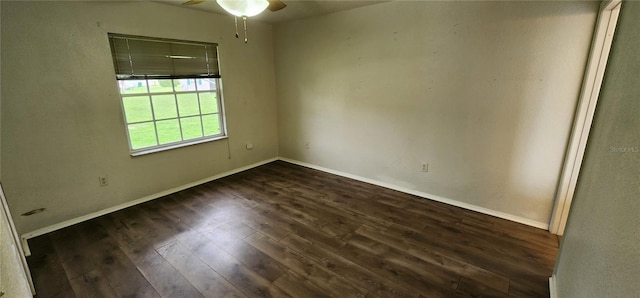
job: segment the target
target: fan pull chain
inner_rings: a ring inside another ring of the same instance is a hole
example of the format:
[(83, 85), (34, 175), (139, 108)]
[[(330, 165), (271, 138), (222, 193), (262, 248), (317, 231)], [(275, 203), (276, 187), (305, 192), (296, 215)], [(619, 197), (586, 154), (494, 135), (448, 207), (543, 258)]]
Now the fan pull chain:
[(237, 16), (234, 16), (235, 24), (235, 37), (238, 38), (239, 38), (238, 29), (238, 23)]
[(244, 30), (244, 40), (245, 44), (248, 43), (247, 28), (247, 20), (246, 16), (243, 16)]

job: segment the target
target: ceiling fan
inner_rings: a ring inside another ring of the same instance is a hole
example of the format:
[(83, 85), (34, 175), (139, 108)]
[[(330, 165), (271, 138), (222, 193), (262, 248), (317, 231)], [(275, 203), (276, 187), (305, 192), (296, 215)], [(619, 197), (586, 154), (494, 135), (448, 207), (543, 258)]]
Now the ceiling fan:
[[(226, 11), (235, 16), (235, 26), (236, 30), (235, 37), (239, 39), (237, 17), (242, 17), (244, 25), (244, 33), (245, 37), (244, 40), (246, 44), (248, 42), (247, 33), (247, 23), (246, 21), (247, 17), (251, 17), (259, 14), (266, 9), (268, 9), (273, 12), (278, 11), (288, 6), (280, 0), (216, 0), (217, 3)], [(197, 5), (207, 0), (190, 0), (182, 4), (184, 5)]]
[[(266, 8), (273, 12), (280, 10), (288, 6), (283, 2), (279, 0), (249, 0), (245, 1), (235, 0), (217, 0), (216, 2), (222, 7), (230, 13), (239, 16), (246, 16), (248, 17), (256, 15), (263, 11)], [(197, 5), (208, 0), (190, 0), (182, 4), (184, 5)], [(249, 12), (258, 10), (259, 8), (260, 10), (252, 15), (245, 14), (241, 14), (237, 15), (235, 12), (241, 13), (244, 12)], [(266, 6), (263, 4), (267, 4)]]

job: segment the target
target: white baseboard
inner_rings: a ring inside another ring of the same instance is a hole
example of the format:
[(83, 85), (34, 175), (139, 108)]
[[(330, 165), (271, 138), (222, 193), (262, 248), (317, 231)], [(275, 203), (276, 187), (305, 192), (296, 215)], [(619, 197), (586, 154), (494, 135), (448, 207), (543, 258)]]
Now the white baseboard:
[(339, 171), (299, 161), (287, 158), (281, 157), (279, 159), (283, 161), (314, 169), (352, 179), (383, 187), (414, 195), (420, 197), (459, 207), (512, 221), (538, 228), (548, 230), (549, 224), (494, 210), (451, 199), (411, 189), (398, 186), (388, 183), (375, 180)]
[(48, 233), (85, 221), (123, 209), (152, 200), (186, 189), (218, 179), (244, 171), (253, 168), (278, 160), (278, 158), (272, 158), (263, 161), (228, 171), (190, 183), (176, 187), (157, 193), (137, 199), (118, 205), (94, 212), (49, 226), (32, 231), (21, 235), (21, 241), (25, 256), (31, 255), (27, 240)]
[(556, 282), (556, 277), (554, 273), (549, 279), (549, 286), (550, 294), (550, 298), (557, 298), (558, 296)]
[(402, 192), (466, 209), (501, 218), (546, 230), (549, 226), (548, 224), (486, 208), (450, 199), (426, 193), (363, 177), (315, 165), (283, 157), (278, 158), (273, 158), (225, 172), (190, 183), (147, 196), (118, 205), (81, 216), (23, 234), (21, 236), (22, 247), (26, 256), (32, 255), (31, 254), (27, 240), (42, 235), (85, 221), (120, 210), (155, 199), (186, 189), (234, 174), (269, 163), (274, 161), (279, 160), (329, 173)]

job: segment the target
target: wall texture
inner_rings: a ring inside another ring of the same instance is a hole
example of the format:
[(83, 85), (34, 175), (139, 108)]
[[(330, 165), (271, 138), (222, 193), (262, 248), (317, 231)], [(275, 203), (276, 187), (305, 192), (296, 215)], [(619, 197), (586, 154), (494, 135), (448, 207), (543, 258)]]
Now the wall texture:
[[(282, 24), (275, 27), (275, 50), (280, 156), (501, 212), (544, 226), (548, 223), (594, 27), (598, 3), (592, 2), (489, 2), (401, 1), (380, 4), (319, 17)], [(423, 162), (429, 162), (429, 173), (421, 172)]]
[[(22, 262), (18, 253), (22, 253), (12, 239), (11, 228), (10, 229), (8, 218), (4, 211), (4, 203), (0, 203), (0, 291), (5, 293), (6, 297), (28, 297), (31, 293), (28, 283), (24, 276), (20, 262)], [(0, 156), (1, 156), (1, 115), (0, 112)], [(1, 112), (2, 93), (0, 85), (0, 111)], [(1, 21), (1, 13), (2, 9), (0, 4), (0, 23)], [(0, 37), (0, 49), (3, 44)], [(0, 159), (0, 173), (2, 168)], [(0, 69), (2, 62), (0, 58)], [(0, 182), (2, 180), (0, 175)]]
[(624, 1), (606, 72), (582, 168), (556, 265), (555, 275), (559, 297), (639, 297), (640, 293), (640, 113), (640, 86), (638, 82), (640, 71), (640, 22), (640, 2)]
[(13, 236), (9, 225), (8, 218), (4, 211), (3, 203), (0, 202), (0, 292), (4, 293), (4, 297), (30, 297), (31, 291), (22, 266), (20, 256), (21, 251), (13, 240)]
[[(0, 83), (0, 156), (1, 158), (1, 153), (2, 145), (1, 147), (2, 141), (1, 134), (2, 112), (1, 114), (2, 108), (2, 87)], [(2, 170), (2, 161), (0, 157), (0, 183), (2, 180), (1, 176)], [(1, 23), (2, 15), (1, 4), (0, 7), (0, 25)], [(0, 33), (0, 49), (2, 48), (1, 31)], [(0, 70), (2, 66), (2, 59), (0, 59)], [(0, 73), (0, 81), (2, 77)]]
[[(103, 2), (14, 2), (2, 1), (1, 17), (2, 135), (2, 183), (19, 232), (27, 232), (163, 191), (270, 158), (278, 157), (277, 130), (272, 33), (270, 24), (250, 23), (250, 47), (234, 37), (233, 18), (150, 2), (127, 1)], [(219, 43), (231, 156), (228, 160), (227, 141), (218, 141), (137, 157), (130, 157), (107, 36), (108, 32)], [(47, 208), (45, 212), (27, 218), (18, 215), (36, 208)], [(97, 177), (107, 175), (110, 185), (100, 188)], [(252, 151), (244, 148), (248, 141), (256, 145)]]

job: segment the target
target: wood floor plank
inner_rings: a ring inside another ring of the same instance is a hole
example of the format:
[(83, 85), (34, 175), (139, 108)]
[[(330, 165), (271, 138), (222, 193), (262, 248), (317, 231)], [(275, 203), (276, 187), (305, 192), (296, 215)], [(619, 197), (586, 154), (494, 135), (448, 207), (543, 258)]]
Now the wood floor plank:
[[(270, 208), (268, 204), (262, 203), (256, 203), (255, 207), (250, 211), (251, 215), (250, 218), (244, 218), (244, 223), (258, 231), (269, 236), (274, 239), (278, 240), (293, 232), (303, 236), (308, 239), (312, 239), (317, 244), (332, 250), (338, 250), (346, 243), (341, 239), (330, 235), (296, 220), (285, 216)], [(245, 198), (238, 198), (241, 200)]]
[[(84, 234), (79, 230), (79, 226), (71, 226), (71, 227), (51, 233), (50, 236), (55, 247), (63, 267), (67, 276), (70, 280), (83, 276), (84, 274), (95, 270), (101, 261), (100, 254), (96, 249), (100, 245), (110, 245), (105, 241), (99, 241), (92, 243), (87, 238), (93, 234)], [(114, 243), (112, 246), (117, 247)], [(100, 233), (98, 230), (96, 234)]]
[[(161, 256), (157, 252), (154, 247), (158, 243), (151, 238), (146, 238), (144, 234), (131, 228), (117, 229), (115, 225), (111, 225), (106, 228), (114, 237), (119, 244), (123, 251), (145, 278), (162, 297), (202, 297), (202, 295), (168, 262)], [(171, 242), (166, 242), (165, 245), (177, 241), (173, 238)], [(113, 214), (112, 219), (118, 217)], [(106, 222), (107, 226), (110, 223)]]
[(111, 222), (118, 225), (117, 232), (111, 231), (110, 233), (114, 239), (118, 240), (118, 236), (126, 235), (134, 241), (143, 241), (155, 247), (160, 247), (176, 240), (175, 239), (173, 229), (168, 223), (158, 224), (145, 216), (143, 206), (137, 206), (128, 208), (120, 212), (107, 215), (107, 217), (113, 218)]
[[(282, 275), (287, 270), (281, 268), (277, 262), (253, 250), (247, 244), (247, 247), (237, 245), (233, 236), (226, 233), (215, 233), (215, 230), (203, 235), (210, 240), (203, 245), (197, 248), (201, 251), (204, 250), (212, 250), (222, 256), (221, 260), (225, 262), (218, 262), (211, 258), (205, 260), (210, 260), (209, 266), (218, 266), (218, 268), (212, 267), (230, 281), (238, 288), (242, 287), (255, 290), (253, 293), (278, 293), (278, 289), (265, 285), (268, 285)], [(145, 209), (145, 214), (150, 214), (149, 218), (158, 226), (163, 226), (167, 229), (174, 229), (174, 233), (182, 233), (186, 228), (183, 223), (177, 221), (177, 219), (167, 216), (166, 212), (150, 204)], [(239, 261), (230, 254), (228, 254), (229, 250), (236, 254), (241, 254), (243, 258)], [(254, 282), (258, 281), (258, 286), (251, 287), (247, 287), (247, 280)], [(227, 254), (221, 254), (220, 251), (226, 251)], [(210, 256), (210, 254), (204, 254)]]
[(392, 237), (374, 228), (364, 225), (357, 232), (357, 233), (386, 244), (392, 247), (405, 251), (409, 254), (422, 260), (456, 273), (461, 276), (468, 278), (486, 286), (495, 289), (504, 293), (508, 293), (509, 283), (509, 279), (494, 273), (440, 253), (431, 250), (423, 249), (421, 246), (411, 242), (404, 241), (404, 239)]
[(196, 249), (196, 254), (213, 269), (220, 274), (227, 280), (246, 295), (252, 297), (290, 297), (284, 292), (271, 282), (257, 274), (251, 271), (229, 254), (221, 250), (210, 241)]
[[(332, 236), (339, 238), (354, 231), (361, 223), (354, 221), (349, 217), (336, 213), (334, 209), (324, 208), (314, 203), (310, 200), (302, 200), (298, 198), (296, 194), (292, 195), (293, 194), (285, 189), (276, 188), (275, 193), (272, 197), (265, 196), (269, 203), (271, 210), (287, 215), (291, 218), (311, 227), (318, 228)], [(269, 193), (261, 184), (257, 184), (248, 179), (243, 179), (243, 184), (251, 185), (256, 191), (264, 195)], [(271, 187), (270, 192), (274, 191)]]
[(34, 284), (36, 288), (36, 292), (39, 296), (52, 297), (76, 297), (55, 249), (48, 234), (33, 238), (28, 240), (32, 254), (27, 259), (31, 271)]
[(234, 235), (234, 231), (220, 230), (209, 231), (205, 236), (220, 249), (224, 250), (244, 265), (248, 269), (269, 281), (272, 282), (277, 279), (288, 270), (287, 268), (278, 261)]
[(70, 280), (72, 286), (74, 291), (78, 297), (118, 297), (117, 293), (111, 286), (108, 281), (98, 269), (85, 273), (78, 277)]
[[(71, 280), (82, 276), (92, 272), (96, 273), (96, 269), (109, 269), (114, 261), (116, 255), (121, 255), (122, 253), (117, 244), (99, 224), (96, 220), (91, 220), (80, 225), (76, 225), (60, 230), (54, 232), (50, 234), (54, 246), (58, 254), (67, 276)], [(109, 272), (111, 271), (99, 270), (97, 272)]]
[(185, 276), (202, 295), (206, 297), (247, 297), (207, 265), (194, 254), (177, 242), (174, 242), (157, 249), (158, 253), (164, 257), (170, 263), (184, 276)]
[[(453, 293), (458, 284), (460, 277), (456, 273), (451, 271), (446, 268), (438, 267), (413, 256), (406, 254), (401, 251), (382, 243), (367, 237), (356, 235), (350, 239), (348, 244), (358, 248), (363, 252), (377, 256), (379, 268), (396, 275), (403, 274), (400, 272), (407, 272), (411, 277), (405, 275), (404, 280), (409, 282), (416, 286), (420, 286), (421, 290), (429, 290), (422, 294), (434, 295), (437, 293)], [(417, 281), (413, 278), (417, 276), (421, 276)]]
[(168, 262), (152, 249), (148, 250), (143, 253), (134, 253), (140, 248), (133, 248), (134, 257), (136, 266), (153, 286), (159, 294), (165, 297), (203, 297), (195, 287), (187, 280)]
[[(548, 288), (547, 281), (543, 280), (549, 277), (553, 267), (540, 263), (536, 266), (530, 264), (530, 259), (525, 256), (520, 259), (511, 257), (507, 258), (500, 254), (484, 249), (484, 245), (479, 247), (468, 239), (450, 238), (448, 238), (456, 235), (444, 235), (425, 233), (418, 233), (396, 226), (391, 226), (385, 231), (381, 231), (395, 238), (408, 243), (412, 243), (417, 251), (421, 250), (426, 252), (433, 251), (464, 261), (472, 265), (492, 272), (498, 275), (509, 278), (511, 283), (515, 280), (518, 281), (536, 281), (539, 288)], [(501, 247), (501, 249), (509, 249), (513, 246)], [(537, 272), (530, 272), (533, 268)], [(467, 245), (469, 243), (473, 244), (471, 246)]]
[(539, 281), (541, 277), (536, 278), (532, 277), (533, 278), (525, 279), (520, 278), (518, 279), (512, 279), (510, 282), (509, 295), (515, 297), (549, 297), (550, 294), (548, 284), (544, 284)]
[(558, 237), (542, 230), (400, 192), (284, 162), (277, 161), (178, 192), (29, 240), (32, 253), (28, 260), (39, 297), (508, 297), (549, 297), (548, 278), (551, 274), (558, 248)]
[(198, 229), (205, 228), (214, 224), (218, 221), (215, 220), (211, 220), (207, 217), (193, 210), (182, 202), (189, 199), (189, 194), (193, 195), (194, 191), (186, 191), (182, 191), (173, 195), (157, 201), (158, 205), (166, 211), (172, 217), (193, 229)]
[[(303, 212), (303, 215), (295, 215), (290, 217), (296, 220), (311, 227), (320, 228), (324, 231), (335, 237), (339, 237), (352, 232), (363, 223), (353, 220), (351, 215), (323, 205), (317, 204), (316, 200), (306, 198), (297, 191), (289, 189), (276, 188), (277, 195), (269, 202), (273, 205), (278, 205), (278, 207)], [(243, 182), (249, 181), (248, 179), (244, 179)], [(250, 184), (255, 187), (255, 184)]]
[(308, 279), (298, 275), (291, 271), (290, 270), (273, 283), (293, 297), (337, 297), (329, 294), (320, 289), (308, 280)]
[(378, 218), (361, 211), (352, 209), (350, 207), (328, 199), (327, 200), (329, 191), (325, 191), (317, 189), (313, 189), (303, 184), (292, 187), (297, 193), (297, 197), (306, 201), (310, 204), (315, 205), (324, 210), (333, 210), (333, 212), (360, 223), (366, 223), (373, 226), (385, 226), (390, 223), (382, 218)]
[(374, 251), (369, 247), (365, 247), (349, 243), (343, 248), (342, 255), (351, 261), (365, 267), (379, 275), (391, 280), (415, 292), (431, 297), (449, 297), (453, 295), (453, 289), (444, 289), (440, 284), (435, 285), (426, 279), (422, 279), (419, 275), (404, 266), (396, 264), (385, 258), (378, 255), (379, 252)]
[(313, 260), (357, 286), (369, 291), (367, 296), (390, 297), (415, 297), (415, 294), (411, 294), (402, 287), (373, 273), (365, 268), (350, 261), (335, 253), (316, 246), (311, 242), (295, 234), (290, 234), (279, 242), (283, 244), (289, 248), (299, 252), (305, 257)]
[[(100, 277), (104, 277), (112, 288), (122, 297), (132, 296), (145, 297), (159, 297), (156, 292), (120, 248), (115, 240), (104, 236), (108, 234), (99, 219), (86, 222), (80, 226), (73, 226), (60, 231), (54, 238), (56, 249), (62, 255), (67, 255), (68, 260), (61, 259), (62, 264), (68, 276), (77, 276), (74, 278), (87, 278), (87, 274), (99, 272)], [(87, 241), (88, 238), (95, 242)]]
[(496, 289), (489, 288), (472, 280), (462, 277), (456, 289), (458, 293), (460, 293), (468, 297), (487, 297), (504, 298), (511, 297), (507, 293), (494, 290)]
[(456, 232), (464, 235), (469, 238), (474, 238), (473, 241), (479, 245), (499, 247), (509, 247), (505, 254), (510, 257), (514, 257), (518, 259), (524, 258), (535, 267), (540, 263), (544, 263), (552, 267), (555, 262), (555, 253), (553, 253), (557, 248), (556, 243), (550, 244), (539, 244), (544, 243), (555, 242), (552, 240), (547, 240), (542, 242), (538, 241), (532, 241), (532, 239), (521, 238), (512, 234), (506, 234), (493, 228), (491, 229), (479, 229), (476, 224), (470, 224), (465, 220), (455, 224)]
[(355, 286), (342, 277), (309, 259), (300, 253), (296, 251), (291, 250), (286, 247), (267, 237), (256, 233), (245, 239), (249, 243), (258, 249), (280, 261), (298, 275), (303, 277), (324, 290), (325, 292), (334, 296), (360, 297), (364, 297), (368, 291), (365, 289)]

